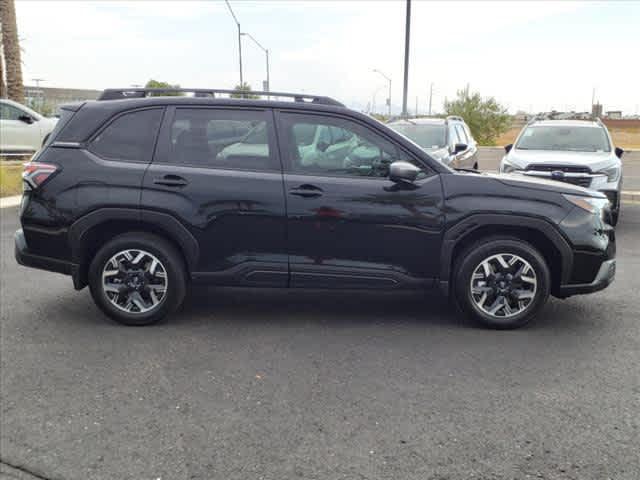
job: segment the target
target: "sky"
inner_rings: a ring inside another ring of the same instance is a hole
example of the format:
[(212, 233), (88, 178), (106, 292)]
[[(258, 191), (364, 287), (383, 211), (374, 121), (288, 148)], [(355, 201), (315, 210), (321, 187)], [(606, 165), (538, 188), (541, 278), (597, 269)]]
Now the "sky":
[[(467, 86), (485, 97), (493, 96), (513, 114), (517, 111), (590, 110), (593, 91), (606, 110), (622, 110), (627, 114), (640, 114), (640, 1), (496, 1), (412, 1), (408, 109), (427, 113), (430, 87), (433, 83), (432, 112), (442, 111), (443, 101)], [(143, 84), (151, 78), (187, 87), (232, 88), (239, 82), (237, 27), (223, 0), (201, 1), (52, 1), (16, 0), (18, 28), (23, 52), (23, 73), (25, 84), (32, 85), (34, 78), (43, 78), (42, 86), (98, 89)], [(387, 80), (372, 70), (379, 69), (392, 79), (392, 110), (399, 113), (402, 97), (405, 27), (405, 1), (229, 0), (243, 32), (248, 32), (270, 51), (271, 90), (301, 92), (332, 96), (353, 108), (383, 111), (388, 89)], [(242, 42), (244, 80), (259, 90), (266, 75), (266, 55), (245, 35)]]

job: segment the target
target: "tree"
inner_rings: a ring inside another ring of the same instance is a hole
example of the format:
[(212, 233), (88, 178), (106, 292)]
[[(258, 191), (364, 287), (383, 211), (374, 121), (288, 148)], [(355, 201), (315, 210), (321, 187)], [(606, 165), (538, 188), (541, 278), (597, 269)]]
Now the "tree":
[[(167, 82), (158, 81), (153, 79), (151, 79), (145, 84), (145, 88), (172, 89), (178, 89), (181, 87), (178, 85), (173, 85)], [(166, 92), (168, 93), (157, 94), (163, 96), (180, 96), (184, 95), (180, 92)]]
[(243, 84), (239, 84), (235, 86), (234, 91), (238, 92), (240, 93), (236, 93), (230, 94), (231, 98), (239, 98), (254, 99), (258, 99), (261, 97), (258, 95), (247, 93), (241, 93), (244, 92), (252, 92), (251, 85), (245, 82)]
[(16, 20), (14, 0), (0, 0), (0, 23), (2, 27), (2, 42), (6, 72), (6, 85), (8, 98), (20, 103), (24, 103), (24, 90), (22, 74), (21, 54)]
[(457, 99), (450, 101), (445, 101), (444, 109), (447, 115), (456, 115), (462, 117), (469, 127), (476, 141), (481, 145), (495, 145), (495, 141), (500, 135), (508, 130), (510, 125), (510, 117), (505, 108), (498, 103), (493, 97), (483, 99), (478, 91), (469, 96), (469, 88), (457, 91)]
[(6, 98), (7, 94), (6, 90), (6, 86), (4, 72), (4, 55), (2, 43), (1, 24), (0, 25), (0, 98)]

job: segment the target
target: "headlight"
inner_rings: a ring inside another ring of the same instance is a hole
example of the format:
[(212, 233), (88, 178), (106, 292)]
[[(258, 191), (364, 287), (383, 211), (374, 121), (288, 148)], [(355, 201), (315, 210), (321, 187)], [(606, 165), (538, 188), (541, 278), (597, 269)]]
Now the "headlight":
[(500, 171), (502, 173), (510, 173), (523, 170), (523, 169), (509, 162), (509, 161), (505, 159), (501, 162)]
[(602, 174), (607, 175), (607, 181), (610, 182), (614, 182), (618, 180), (620, 175), (621, 170), (620, 166), (615, 166), (601, 170), (597, 172)]
[(591, 213), (595, 214), (599, 214), (606, 208), (610, 205), (608, 199), (604, 198), (589, 197), (572, 195), (567, 194), (563, 194), (564, 198), (573, 204), (582, 209)]

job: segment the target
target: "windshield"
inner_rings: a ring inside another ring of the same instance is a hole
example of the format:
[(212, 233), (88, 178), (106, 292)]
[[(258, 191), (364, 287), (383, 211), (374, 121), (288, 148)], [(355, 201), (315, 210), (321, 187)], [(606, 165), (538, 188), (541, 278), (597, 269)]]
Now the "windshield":
[(445, 126), (440, 124), (399, 124), (395, 125), (388, 125), (401, 134), (407, 137), (421, 147), (427, 149), (436, 149), (446, 147), (446, 133)]
[(543, 150), (572, 151), (593, 152), (602, 151), (606, 152), (610, 151), (610, 147), (608, 139), (604, 129), (599, 127), (567, 126), (531, 126), (526, 129), (518, 141), (516, 148), (523, 150)]

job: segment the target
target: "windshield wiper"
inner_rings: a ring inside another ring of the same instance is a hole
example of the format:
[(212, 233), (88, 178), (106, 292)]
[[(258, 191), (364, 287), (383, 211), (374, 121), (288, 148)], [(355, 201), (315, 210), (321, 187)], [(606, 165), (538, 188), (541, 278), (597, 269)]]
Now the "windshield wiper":
[(481, 174), (482, 172), (482, 171), (474, 169), (468, 168), (454, 168), (455, 171), (467, 172), (472, 173)]

